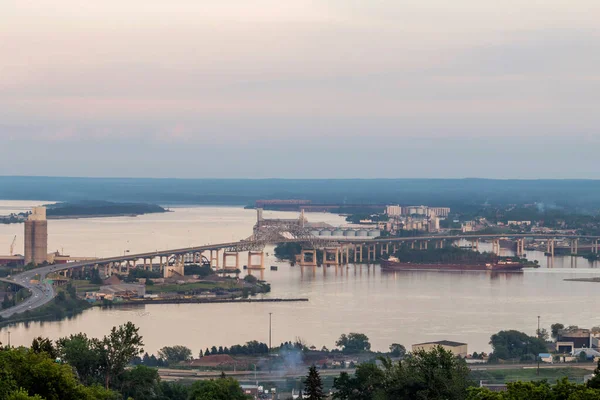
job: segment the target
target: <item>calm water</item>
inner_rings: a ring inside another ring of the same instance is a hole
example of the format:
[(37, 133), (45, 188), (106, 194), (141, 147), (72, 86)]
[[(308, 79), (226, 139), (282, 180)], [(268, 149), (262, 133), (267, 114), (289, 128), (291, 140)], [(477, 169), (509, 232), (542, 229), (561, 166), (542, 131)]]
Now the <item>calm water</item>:
[[(82, 331), (92, 336), (103, 336), (112, 326), (131, 321), (140, 327), (148, 351), (153, 352), (165, 345), (181, 344), (192, 348), (195, 353), (213, 345), (228, 346), (254, 339), (267, 342), (269, 313), (273, 312), (273, 344), (299, 337), (316, 346), (331, 347), (342, 332), (364, 332), (370, 337), (374, 350), (384, 350), (394, 341), (408, 346), (423, 341), (446, 339), (467, 342), (471, 351), (489, 350), (489, 336), (502, 329), (517, 329), (533, 334), (537, 326), (537, 315), (541, 316), (542, 325), (546, 327), (555, 322), (585, 326), (600, 325), (600, 317), (590, 311), (595, 303), (600, 284), (563, 281), (567, 278), (600, 275), (600, 269), (581, 258), (573, 266), (571, 257), (556, 257), (552, 268), (546, 268), (546, 257), (540, 252), (529, 252), (528, 257), (538, 259), (544, 268), (515, 274), (407, 272), (383, 273), (376, 267), (359, 266), (320, 268), (294, 267), (275, 261), (270, 247), (266, 265), (279, 265), (279, 271), (264, 270), (264, 278), (273, 284), (269, 297), (307, 297), (311, 301), (300, 303), (151, 305), (127, 309), (109, 310), (91, 309), (69, 321), (22, 324), (0, 330), (0, 341), (6, 342), (8, 329), (14, 345), (28, 345), (34, 337), (41, 335), (56, 338)], [(49, 224), (49, 250), (63, 249), (66, 254), (109, 256), (129, 250), (133, 253), (152, 250), (234, 240), (248, 237), (255, 220), (255, 211), (226, 207), (173, 208), (171, 213), (145, 216), (71, 220), (52, 220)], [(16, 249), (22, 253), (22, 225), (0, 225), (0, 253), (6, 253), (14, 235), (18, 237)], [(21, 210), (42, 202), (0, 202), (0, 214)], [(309, 220), (341, 225), (344, 219), (336, 215), (310, 213)], [(273, 217), (293, 218), (296, 213), (268, 213)]]

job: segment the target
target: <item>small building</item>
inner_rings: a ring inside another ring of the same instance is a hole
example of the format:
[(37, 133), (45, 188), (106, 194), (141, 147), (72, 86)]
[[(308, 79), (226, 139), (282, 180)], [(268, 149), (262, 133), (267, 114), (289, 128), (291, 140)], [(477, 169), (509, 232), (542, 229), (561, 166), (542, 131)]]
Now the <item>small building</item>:
[(556, 351), (557, 353), (566, 354), (572, 354), (575, 347), (575, 345), (573, 342), (557, 341), (556, 344)]
[(558, 336), (558, 342), (572, 342), (575, 348), (592, 347), (592, 335), (590, 329), (584, 329), (576, 328), (578, 329), (564, 330), (560, 330)]
[(457, 342), (446, 340), (442, 340), (440, 341), (428, 342), (417, 344), (412, 345), (412, 351), (414, 352), (420, 350), (430, 351), (439, 346), (443, 348), (448, 351), (451, 351), (454, 355), (462, 358), (466, 358), (468, 353), (467, 344), (465, 343)]
[(553, 362), (553, 358), (551, 354), (549, 353), (539, 353), (538, 356), (539, 360), (543, 362), (550, 363), (552, 363)]

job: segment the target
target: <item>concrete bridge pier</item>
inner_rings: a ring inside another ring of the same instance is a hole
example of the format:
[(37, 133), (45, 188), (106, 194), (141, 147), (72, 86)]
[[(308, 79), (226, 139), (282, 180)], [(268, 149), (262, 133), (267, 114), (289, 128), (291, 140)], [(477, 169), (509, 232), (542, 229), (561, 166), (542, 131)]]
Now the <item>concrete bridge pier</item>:
[[(301, 251), (300, 264), (302, 266), (317, 266), (317, 253), (316, 249), (302, 249)], [(307, 255), (311, 255), (311, 260), (307, 262)]]
[(412, 249), (416, 248), (415, 247), (415, 241), (412, 241), (410, 247)]
[[(340, 263), (340, 249), (336, 247), (337, 248), (324, 248), (323, 251), (323, 265), (333, 265), (338, 266)], [(334, 257), (329, 257), (332, 256)]]
[(596, 239), (592, 242), (592, 252), (596, 254), (599, 252), (599, 241), (600, 240)]
[(500, 256), (500, 244), (499, 239), (493, 239), (492, 242), (492, 252), (498, 256)]
[(517, 244), (516, 254), (518, 257), (522, 257), (525, 253), (524, 248), (524, 239), (517, 239), (517, 241), (516, 246)]
[(571, 254), (573, 255), (577, 255), (578, 251), (578, 239), (572, 239), (571, 242)]
[(219, 250), (217, 249), (215, 250), (211, 249), (210, 252), (210, 257), (209, 259), (211, 267), (219, 268)]
[(363, 245), (361, 244), (357, 245), (355, 245), (354, 252), (354, 262), (357, 263), (357, 262), (362, 263), (363, 261)]
[(398, 250), (398, 244), (396, 243), (394, 243), (392, 248), (394, 253), (396, 253)]
[[(239, 253), (237, 252), (230, 252), (224, 251), (223, 254), (223, 270), (233, 270), (238, 269), (239, 271)], [(234, 258), (235, 262), (235, 266), (228, 266), (227, 261), (230, 258)]]
[(367, 261), (375, 261), (376, 259), (376, 244), (369, 244), (367, 247)]
[[(259, 251), (248, 251), (248, 256), (247, 269), (250, 270), (256, 269), (260, 270), (264, 270), (265, 269), (264, 262), (264, 253), (263, 251), (257, 252)], [(254, 262), (253, 264), (253, 257), (257, 256), (260, 257), (259, 258), (260, 262), (256, 264)]]
[(547, 255), (548, 253), (550, 257), (554, 257), (554, 252), (555, 254), (554, 248), (555, 250), (555, 244), (554, 239), (548, 239), (547, 244)]

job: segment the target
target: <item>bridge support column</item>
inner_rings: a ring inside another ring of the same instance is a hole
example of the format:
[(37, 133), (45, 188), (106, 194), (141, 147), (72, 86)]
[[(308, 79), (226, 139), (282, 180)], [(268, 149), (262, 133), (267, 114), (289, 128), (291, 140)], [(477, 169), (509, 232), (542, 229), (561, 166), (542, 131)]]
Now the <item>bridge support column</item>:
[[(224, 251), (223, 254), (223, 270), (233, 270), (238, 269), (239, 271), (239, 253), (235, 252), (230, 252)], [(235, 266), (228, 266), (227, 263), (228, 258), (231, 258), (232, 256), (235, 260)]]
[(554, 257), (555, 252), (554, 247), (555, 249), (555, 243), (554, 239), (548, 239), (547, 244), (547, 255), (551, 257)]
[[(248, 254), (248, 259), (247, 266), (248, 270), (252, 270), (256, 269), (263, 270), (265, 269), (264, 262), (264, 251), (259, 252), (257, 251), (249, 251)], [(256, 264), (253, 263), (253, 256), (257, 256), (260, 257), (260, 263)]]
[[(340, 249), (338, 248), (324, 248), (323, 251), (323, 265), (333, 265), (337, 266), (340, 264), (339, 259)], [(331, 260), (329, 256), (333, 256)]]
[(424, 249), (427, 250), (428, 248), (428, 241), (426, 241), (428, 240), (424, 241)]
[(598, 239), (597, 239), (593, 241), (593, 253), (597, 254), (599, 251), (599, 243)]
[(357, 256), (358, 258), (358, 262), (361, 263), (363, 262), (363, 245), (361, 244), (357, 245), (355, 245), (354, 253), (355, 263), (357, 263)]
[(214, 250), (211, 249), (210, 252), (210, 257), (209, 262), (210, 260), (211, 267), (219, 268), (219, 251), (218, 249)]
[(573, 255), (577, 255), (578, 251), (578, 239), (572, 239), (571, 242), (571, 254)]
[(493, 253), (499, 256), (500, 254), (500, 244), (499, 239), (492, 239), (492, 241)]
[[(317, 253), (316, 249), (302, 249), (301, 251), (300, 264), (302, 266), (317, 266)], [(311, 261), (307, 261), (306, 257), (308, 255), (312, 256), (311, 257)]]
[(475, 248), (478, 253), (479, 249), (479, 238), (477, 238), (475, 242), (475, 246), (476, 246)]
[(392, 248), (394, 253), (396, 253), (398, 250), (398, 244), (396, 243), (394, 243)]
[(375, 261), (376, 259), (376, 245), (374, 244), (369, 244), (367, 250), (368, 254), (367, 255), (367, 261)]
[(412, 241), (410, 247), (411, 245), (411, 249), (414, 249), (415, 247), (415, 241)]

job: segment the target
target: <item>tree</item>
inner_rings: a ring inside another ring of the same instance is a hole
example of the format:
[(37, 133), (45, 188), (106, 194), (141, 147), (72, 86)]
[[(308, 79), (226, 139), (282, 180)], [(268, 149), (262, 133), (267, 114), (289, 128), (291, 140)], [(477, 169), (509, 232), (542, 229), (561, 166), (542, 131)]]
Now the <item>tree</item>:
[(199, 356), (199, 358), (202, 358), (204, 355), (202, 349), (200, 349)]
[(6, 294), (5, 292), (4, 297), (2, 303), (2, 307), (3, 309), (10, 308), (12, 305), (13, 307), (13, 303), (10, 299), (7, 292)]
[(161, 348), (158, 352), (159, 358), (163, 358), (168, 364), (175, 364), (184, 361), (189, 361), (192, 357), (192, 351), (187, 347), (180, 345), (173, 346), (168, 346)]
[(21, 388), (11, 393), (6, 397), (6, 400), (44, 400), (43, 398), (36, 394), (37, 395), (29, 396), (29, 394), (23, 389)]
[(160, 388), (164, 399), (175, 400), (188, 400), (189, 394), (189, 389), (187, 386), (174, 382), (160, 382)]
[(138, 333), (139, 329), (132, 322), (128, 322), (118, 327), (113, 327), (109, 335), (104, 337), (99, 343), (99, 351), (104, 378), (105, 388), (109, 388), (111, 380), (119, 376), (133, 357), (142, 353), (143, 339)]
[(439, 346), (429, 352), (420, 350), (395, 363), (388, 358), (381, 358), (382, 368), (370, 363), (358, 365), (354, 378), (345, 373), (334, 379), (334, 399), (341, 400), (401, 399), (399, 400), (428, 399), (462, 400), (466, 397), (467, 389), (471, 383), (468, 378), (469, 370), (464, 360), (457, 358), (450, 352)]
[(514, 330), (501, 331), (491, 336), (490, 344), (494, 350), (490, 357), (490, 361), (517, 359), (528, 360), (533, 355), (534, 359), (539, 354), (547, 351), (546, 343), (542, 340), (538, 338), (529, 336), (525, 333)]
[(313, 364), (309, 369), (308, 374), (306, 378), (303, 382), (305, 389), (305, 393), (309, 400), (321, 400), (325, 398), (323, 391), (323, 385), (319, 373)]
[(115, 399), (115, 393), (94, 387), (86, 387), (79, 383), (71, 366), (57, 363), (48, 357), (46, 353), (36, 353), (29, 349), (20, 348), (18, 349), (5, 349), (0, 352), (0, 398), (18, 400), (32, 399), (57, 400), (92, 400)]
[(542, 329), (536, 330), (536, 334), (537, 338), (543, 340), (543, 341), (547, 341), (549, 339), (549, 335), (547, 330), (544, 328), (540, 328)]
[(33, 339), (31, 349), (34, 353), (44, 353), (48, 355), (54, 361), (58, 356), (58, 352), (51, 340), (47, 338), (38, 337)]
[(56, 344), (59, 357), (75, 369), (79, 378), (84, 384), (89, 385), (93, 383), (97, 383), (102, 381), (101, 376), (101, 358), (98, 350), (100, 346), (99, 340), (94, 338), (88, 338), (83, 332), (75, 335), (71, 335), (57, 340)]
[(390, 355), (394, 357), (403, 357), (406, 353), (406, 349), (403, 345), (395, 343), (394, 343), (389, 347), (390, 353)]
[(584, 384), (578, 384), (570, 382), (566, 377), (551, 386), (547, 381), (529, 382), (515, 382), (507, 384), (507, 390), (504, 392), (492, 392), (486, 388), (469, 388), (466, 400), (497, 400), (536, 399), (561, 400), (600, 400), (600, 391), (588, 387)]
[(221, 379), (197, 381), (191, 386), (188, 399), (191, 400), (249, 400), (251, 396), (246, 396), (243, 392), (237, 380), (230, 378)]
[(590, 388), (596, 389), (600, 389), (600, 359), (597, 364), (597, 367), (594, 369), (592, 378), (587, 382), (587, 386)]
[(161, 392), (160, 384), (160, 379), (158, 374), (158, 370), (144, 366), (139, 365), (134, 368), (124, 371), (119, 380), (120, 391), (125, 399), (130, 398), (137, 400), (152, 400), (157, 399)]
[(336, 346), (341, 348), (344, 353), (356, 353), (370, 350), (371, 346), (368, 338), (365, 334), (359, 333), (350, 333), (347, 335), (343, 333), (336, 342)]
[(551, 325), (551, 336), (553, 339), (557, 339), (559, 334), (559, 331), (563, 329), (564, 329), (564, 325), (560, 323), (556, 323)]

